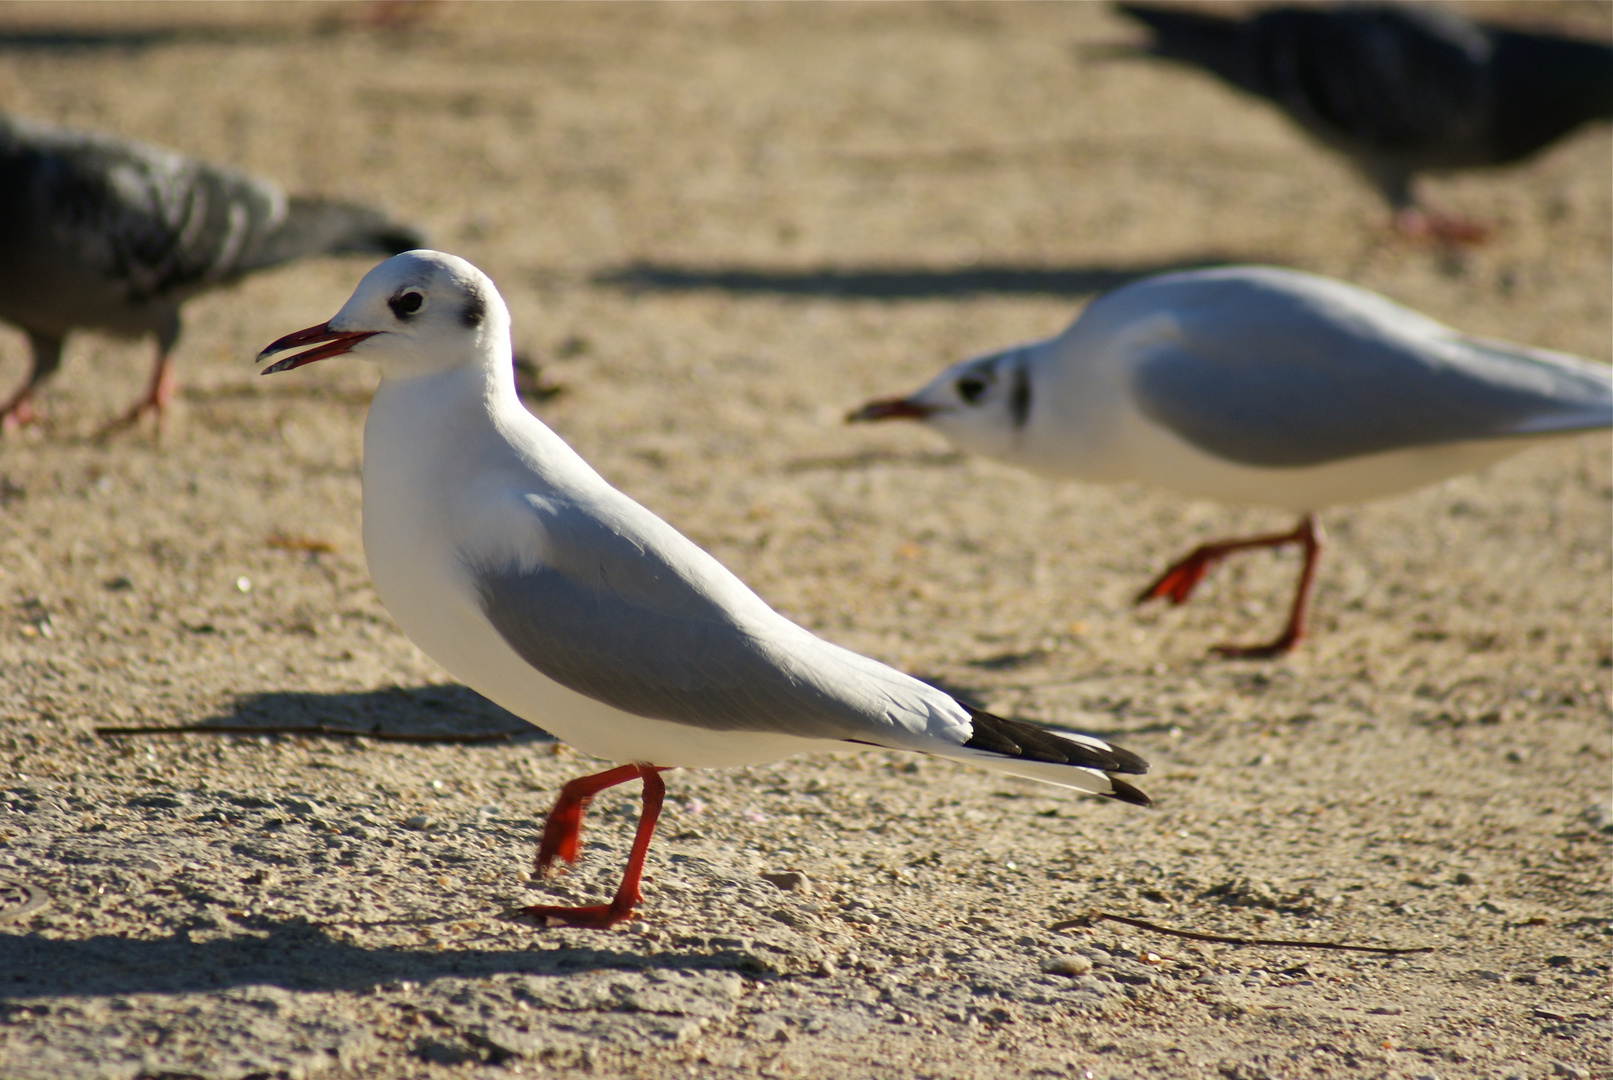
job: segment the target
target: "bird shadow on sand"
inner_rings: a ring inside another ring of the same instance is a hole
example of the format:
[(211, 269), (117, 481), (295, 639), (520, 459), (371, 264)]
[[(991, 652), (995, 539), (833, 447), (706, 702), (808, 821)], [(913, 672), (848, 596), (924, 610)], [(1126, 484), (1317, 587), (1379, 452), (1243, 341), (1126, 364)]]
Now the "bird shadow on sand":
[[(236, 699), (231, 709), (179, 730), (250, 735), (254, 733), (369, 737), (421, 742), (552, 741), (554, 737), (458, 683), (408, 687), (392, 686), (369, 691), (328, 693), (279, 691), (244, 695)], [(138, 730), (103, 729), (103, 734), (154, 734), (158, 729)]]
[(0, 53), (46, 53), (112, 51), (132, 52), (181, 44), (252, 44), (309, 35), (304, 31), (278, 26), (179, 25), (134, 27), (36, 26), (13, 26), (0, 31)]
[(563, 975), (595, 970), (698, 969), (759, 972), (757, 959), (739, 951), (691, 952), (635, 952), (607, 948), (543, 947), (542, 930), (534, 929), (533, 947), (504, 949), (363, 947), (334, 940), (324, 928), (301, 917), (278, 920), (248, 918), (240, 934), (194, 942), (184, 929), (164, 938), (142, 939), (104, 935), (75, 940), (16, 934), (0, 935), (0, 1001), (45, 997), (204, 993), (251, 985), (269, 985), (297, 991), (363, 991), (401, 980), (425, 983), (441, 978), (483, 978), (506, 974)]
[(1030, 295), (1082, 297), (1113, 290), (1138, 279), (1161, 273), (1269, 260), (1223, 253), (1206, 254), (1139, 264), (1096, 264), (1044, 267), (983, 263), (952, 268), (910, 266), (784, 269), (732, 266), (693, 266), (665, 263), (639, 262), (594, 274), (593, 283), (634, 292), (688, 292), (703, 291), (849, 299), (917, 300), (985, 295)]

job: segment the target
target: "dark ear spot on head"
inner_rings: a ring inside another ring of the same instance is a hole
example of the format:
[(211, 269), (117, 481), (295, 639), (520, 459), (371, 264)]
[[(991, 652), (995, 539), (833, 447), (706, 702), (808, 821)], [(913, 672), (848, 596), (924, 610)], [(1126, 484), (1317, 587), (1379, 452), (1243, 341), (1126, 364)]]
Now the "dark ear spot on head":
[(474, 327), (480, 325), (486, 314), (486, 302), (479, 290), (473, 292), (467, 297), (461, 313), (461, 318), (464, 325), (468, 327)]
[(1010, 413), (1014, 427), (1023, 429), (1029, 420), (1032, 401), (1030, 380), (1025, 363), (1021, 361), (1015, 365), (1009, 403)]

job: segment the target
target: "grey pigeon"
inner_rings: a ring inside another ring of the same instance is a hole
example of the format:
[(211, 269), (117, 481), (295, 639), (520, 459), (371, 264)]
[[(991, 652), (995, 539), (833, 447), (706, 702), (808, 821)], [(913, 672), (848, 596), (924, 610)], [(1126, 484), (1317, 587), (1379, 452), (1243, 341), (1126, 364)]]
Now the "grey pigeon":
[(1115, 8), (1153, 31), (1148, 54), (1197, 66), (1240, 89), (1274, 102), (1316, 139), (1346, 155), (1382, 193), (1402, 230), (1460, 242), (1482, 240), (1488, 231), (1481, 226), (1434, 215), (1419, 208), (1412, 187), (1417, 174), (1508, 164), (1524, 159), (1590, 121), (1613, 119), (1613, 48), (1606, 43), (1475, 23), (1453, 12), (1403, 4), (1273, 7), (1243, 19), (1183, 8), (1119, 2)]
[(130, 140), (0, 115), (0, 317), (27, 332), (32, 350), (32, 368), (25, 385), (0, 408), (0, 425), (11, 429), (35, 420), (32, 395), (58, 368), (66, 335), (76, 329), (94, 329), (124, 336), (156, 335), (157, 361), (148, 391), (122, 420), (130, 423), (148, 412), (160, 417), (175, 387), (169, 357), (181, 331), (180, 305), (194, 295), (257, 271), (312, 254), (391, 254), (423, 246), (423, 235), (371, 208), (315, 198), (289, 197), (273, 183)]

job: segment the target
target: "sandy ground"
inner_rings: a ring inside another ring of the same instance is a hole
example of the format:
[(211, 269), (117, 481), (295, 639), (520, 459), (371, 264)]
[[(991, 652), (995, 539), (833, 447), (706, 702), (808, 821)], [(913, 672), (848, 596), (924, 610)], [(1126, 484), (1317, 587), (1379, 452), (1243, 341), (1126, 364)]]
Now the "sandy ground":
[[(81, 335), (45, 399), (49, 423), (0, 447), (0, 877), (0, 1075), (15, 1079), (491, 1075), (910, 1077), (1570, 1077), (1611, 1075), (1609, 884), (1610, 460), (1605, 436), (1562, 441), (1418, 495), (1330, 513), (1314, 640), (1282, 663), (1214, 662), (1206, 647), (1275, 630), (1294, 563), (1267, 555), (1226, 566), (1187, 608), (1133, 610), (1128, 599), (1164, 562), (1211, 535), (1287, 524), (1279, 514), (1050, 482), (957, 455), (921, 429), (844, 427), (841, 415), (868, 396), (907, 389), (950, 360), (1059, 329), (1095, 292), (1154, 269), (1260, 259), (1347, 278), (1471, 331), (1611, 359), (1613, 183), (1608, 129), (1586, 130), (1523, 167), (1430, 183), (1439, 206), (1501, 223), (1490, 246), (1456, 256), (1386, 237), (1372, 193), (1270, 111), (1182, 71), (1105, 59), (1090, 46), (1129, 35), (1094, 5), (438, 6), (396, 26), (365, 23), (410, 8), (0, 6), (0, 103), (20, 113), (144, 138), (309, 189), (385, 203), (491, 273), (514, 310), (517, 342), (564, 391), (534, 408), (609, 478), (714, 552), (782, 611), (835, 641), (971, 693), (995, 710), (1097, 730), (1152, 759), (1150, 812), (903, 755), (846, 753), (724, 773), (673, 773), (641, 921), (610, 932), (543, 929), (508, 913), (539, 898), (602, 896), (613, 888), (636, 812), (636, 791), (600, 798), (584, 864), (556, 885), (529, 880), (537, 824), (561, 783), (597, 765), (536, 735), (463, 746), (255, 735), (101, 738), (97, 724), (332, 724), (397, 733), (513, 731), (520, 723), (455, 686), (395, 629), (369, 586), (359, 539), (360, 432), (374, 373), (339, 363), (260, 380), (248, 359), (271, 338), (329, 317), (368, 265), (342, 259), (287, 268), (192, 303), (178, 358), (184, 394), (169, 432), (92, 438), (144, 385), (150, 346)], [(1192, 943), (1105, 923), (1052, 928), (1099, 911), (1218, 933), (1430, 948), (1404, 957)], [(1613, 9), (1597, 2), (1525, 9), (1606, 35)], [(22, 377), (22, 336), (0, 338), (0, 381)], [(759, 875), (788, 870), (806, 883), (784, 891)]]

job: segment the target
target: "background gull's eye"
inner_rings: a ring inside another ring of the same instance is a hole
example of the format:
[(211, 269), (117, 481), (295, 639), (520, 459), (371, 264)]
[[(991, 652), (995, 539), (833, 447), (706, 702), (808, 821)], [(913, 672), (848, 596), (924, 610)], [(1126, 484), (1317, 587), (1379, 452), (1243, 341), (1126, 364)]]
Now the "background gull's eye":
[(411, 290), (393, 297), (389, 302), (389, 306), (397, 316), (401, 318), (417, 312), (423, 305), (423, 295), (417, 291)]
[(956, 389), (961, 399), (966, 403), (973, 404), (978, 402), (988, 389), (988, 382), (984, 379), (977, 376), (967, 376), (957, 380)]

